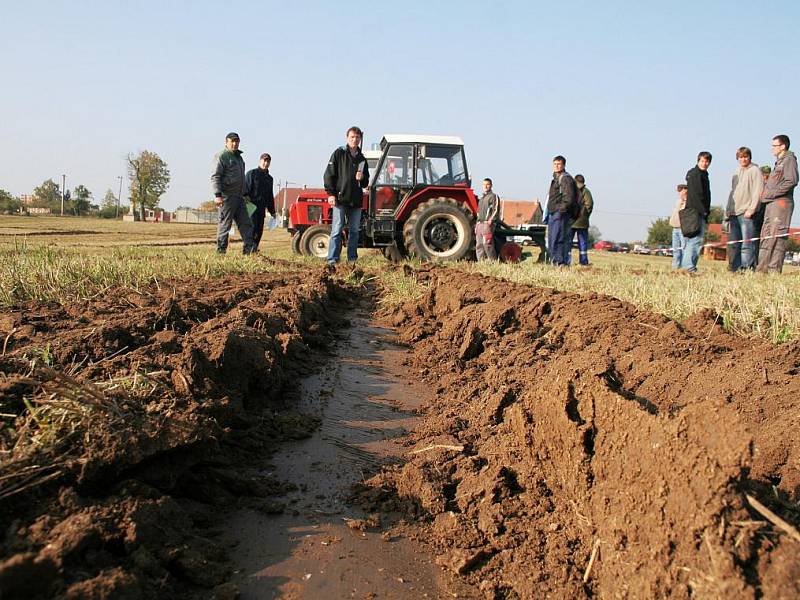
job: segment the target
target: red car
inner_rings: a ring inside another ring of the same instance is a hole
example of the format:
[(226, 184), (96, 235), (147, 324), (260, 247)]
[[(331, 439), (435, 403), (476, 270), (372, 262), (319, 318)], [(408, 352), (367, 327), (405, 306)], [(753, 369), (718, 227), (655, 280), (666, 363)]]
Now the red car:
[(611, 242), (602, 240), (597, 242), (593, 246), (595, 250), (603, 250), (607, 251), (612, 249), (613, 245)]

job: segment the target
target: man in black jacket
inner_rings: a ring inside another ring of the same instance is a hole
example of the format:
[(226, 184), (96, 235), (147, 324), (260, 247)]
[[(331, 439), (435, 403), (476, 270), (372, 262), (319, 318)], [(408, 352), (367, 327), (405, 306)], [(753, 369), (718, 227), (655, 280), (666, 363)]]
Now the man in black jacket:
[(253, 226), (253, 252), (257, 252), (260, 241), (262, 237), (266, 212), (268, 211), (271, 217), (275, 217), (273, 185), (273, 178), (269, 172), (271, 157), (267, 152), (260, 155), (259, 168), (248, 171), (246, 175), (246, 184), (251, 202), (255, 205), (255, 209), (251, 215), (251, 219)]
[(707, 169), (711, 163), (712, 155), (706, 151), (702, 151), (698, 154), (696, 166), (688, 171), (686, 177), (688, 192), (685, 209), (691, 209), (697, 213), (700, 227), (696, 234), (690, 237), (686, 233), (682, 220), (681, 225), (684, 230), (684, 249), (681, 268), (691, 273), (696, 272), (699, 257), (703, 244), (707, 221), (710, 210), (711, 198), (709, 178)]
[(565, 171), (566, 159), (560, 155), (553, 158), (553, 179), (550, 186), (547, 205), (548, 213), (548, 225), (547, 232), (549, 260), (556, 265), (568, 265), (567, 256), (570, 251), (571, 240), (566, 239), (571, 231), (571, 222), (577, 215), (578, 204), (577, 189), (575, 182), (571, 175)]
[(356, 261), (363, 196), (363, 188), (367, 188), (369, 181), (369, 173), (367, 163), (360, 146), (362, 141), (363, 131), (354, 125), (347, 130), (347, 146), (337, 148), (332, 154), (324, 174), (324, 187), (328, 195), (328, 202), (332, 209), (333, 214), (330, 244), (327, 259), (327, 264), (334, 264), (339, 262), (341, 250), (341, 235), (346, 221), (348, 226), (347, 260), (351, 263)]

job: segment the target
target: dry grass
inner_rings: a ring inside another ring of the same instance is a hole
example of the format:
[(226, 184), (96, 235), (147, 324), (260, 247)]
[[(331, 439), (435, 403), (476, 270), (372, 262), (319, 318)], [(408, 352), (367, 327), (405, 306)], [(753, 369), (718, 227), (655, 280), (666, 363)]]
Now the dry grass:
[[(88, 298), (118, 286), (135, 288), (173, 277), (215, 277), (227, 274), (291, 269), (289, 265), (238, 255), (241, 246), (234, 243), (224, 258), (214, 254), (215, 226), (174, 224), (130, 223), (92, 219), (25, 217), (0, 217), (0, 307), (30, 300), (63, 302)], [(726, 329), (736, 334), (767, 339), (779, 343), (800, 337), (800, 270), (789, 266), (783, 275), (766, 277), (749, 273), (737, 275), (728, 274), (723, 262), (701, 260), (699, 276), (691, 277), (671, 271), (669, 258), (590, 252), (591, 268), (558, 269), (528, 260), (516, 265), (488, 263), (461, 263), (452, 267), (525, 284), (577, 292), (592, 291), (620, 298), (641, 307), (680, 320), (706, 307), (718, 312)], [(412, 272), (389, 269), (380, 253), (362, 250), (359, 265), (379, 278), (384, 292), (380, 303), (387, 308), (421, 296), (425, 291)], [(319, 260), (291, 255), (288, 232), (279, 230), (266, 233), (261, 247), (264, 256), (305, 264), (320, 264)]]
[(779, 343), (800, 337), (800, 279), (796, 268), (789, 268), (784, 274), (765, 276), (753, 273), (729, 274), (723, 262), (700, 260), (698, 276), (691, 276), (670, 269), (670, 258), (620, 255), (593, 251), (589, 257), (593, 264), (590, 268), (575, 267), (557, 268), (528, 260), (516, 265), (492, 263), (462, 263), (455, 268), (526, 284), (575, 292), (593, 291), (628, 301), (644, 309), (663, 314), (679, 321), (704, 308), (709, 308), (719, 313), (726, 330), (739, 335), (763, 338)]

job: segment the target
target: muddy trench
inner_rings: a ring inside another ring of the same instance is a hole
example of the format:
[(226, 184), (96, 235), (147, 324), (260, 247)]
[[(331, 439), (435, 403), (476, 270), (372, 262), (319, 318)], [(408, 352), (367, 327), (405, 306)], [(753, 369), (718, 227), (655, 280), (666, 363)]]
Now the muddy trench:
[[(792, 537), (800, 522), (800, 346), (773, 346), (724, 334), (713, 314), (701, 313), (680, 324), (606, 296), (564, 294), (428, 266), (411, 274), (430, 291), (387, 314), (377, 309), (380, 290), (355, 288), (352, 278), (288, 264), (285, 273), (163, 283), (145, 290), (124, 290), (72, 306), (27, 305), (0, 313), (0, 412), (7, 416), (0, 434), (0, 598), (385, 598), (800, 597), (800, 541)], [(747, 498), (758, 499), (784, 521), (781, 529)]]

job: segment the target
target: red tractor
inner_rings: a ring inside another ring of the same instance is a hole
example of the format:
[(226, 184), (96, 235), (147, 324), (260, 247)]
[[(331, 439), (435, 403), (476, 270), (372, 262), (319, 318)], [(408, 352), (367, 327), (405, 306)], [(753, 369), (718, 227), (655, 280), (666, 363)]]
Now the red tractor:
[[(474, 255), (474, 224), (478, 201), (471, 188), (462, 139), (451, 136), (419, 135), (385, 135), (381, 141), (380, 157), (367, 156), (370, 166), (370, 185), (364, 196), (359, 246), (371, 248), (381, 248), (387, 259), (400, 260), (408, 256), (434, 261), (458, 261)], [(308, 192), (301, 195), (290, 211), (289, 230), (292, 234), (292, 248), (297, 253), (323, 258), (327, 256), (332, 217), (324, 192)], [(502, 236), (519, 234), (528, 236), (543, 249), (545, 225), (538, 229), (521, 231), (506, 229), (497, 232)]]

